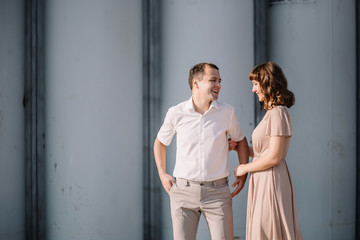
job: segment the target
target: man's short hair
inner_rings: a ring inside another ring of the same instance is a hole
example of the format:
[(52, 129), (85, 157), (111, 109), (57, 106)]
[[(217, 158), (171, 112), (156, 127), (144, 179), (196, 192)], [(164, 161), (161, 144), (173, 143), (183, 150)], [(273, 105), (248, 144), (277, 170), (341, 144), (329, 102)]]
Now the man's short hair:
[(219, 70), (219, 69), (215, 64), (211, 63), (208, 63), (204, 62), (195, 65), (190, 69), (189, 74), (189, 78), (188, 82), (191, 90), (192, 90), (193, 84), (193, 78), (197, 78), (201, 80), (203, 76), (205, 71), (205, 67), (208, 66), (214, 69)]

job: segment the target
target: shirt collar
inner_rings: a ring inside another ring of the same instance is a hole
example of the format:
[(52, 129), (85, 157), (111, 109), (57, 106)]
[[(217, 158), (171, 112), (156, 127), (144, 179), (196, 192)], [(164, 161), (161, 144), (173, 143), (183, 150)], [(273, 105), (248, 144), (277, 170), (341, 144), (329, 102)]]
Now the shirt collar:
[(216, 100), (213, 100), (211, 104), (209, 109), (213, 108), (218, 109), (218, 104)]
[[(189, 110), (193, 112), (195, 112), (195, 108), (193, 103), (192, 96), (191, 96), (189, 100), (186, 102), (185, 109)], [(210, 105), (209, 109), (208, 110), (212, 109), (213, 108), (218, 109), (218, 104), (216, 100), (213, 100)]]
[(186, 102), (185, 107), (186, 110), (190, 110), (194, 112), (195, 110), (192, 99), (192, 95), (189, 100)]

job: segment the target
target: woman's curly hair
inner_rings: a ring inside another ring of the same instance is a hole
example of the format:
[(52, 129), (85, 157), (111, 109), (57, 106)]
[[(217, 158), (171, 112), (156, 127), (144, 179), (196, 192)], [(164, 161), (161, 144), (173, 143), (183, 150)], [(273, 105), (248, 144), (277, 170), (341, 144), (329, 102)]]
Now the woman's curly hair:
[(287, 88), (287, 81), (284, 74), (282, 70), (276, 63), (272, 62), (265, 62), (254, 67), (249, 75), (249, 80), (252, 81), (254, 80), (259, 82), (262, 91), (264, 95), (264, 102), (260, 104), (262, 104), (265, 110), (269, 110), (278, 105), (283, 105), (289, 108), (295, 103), (295, 97), (293, 93)]

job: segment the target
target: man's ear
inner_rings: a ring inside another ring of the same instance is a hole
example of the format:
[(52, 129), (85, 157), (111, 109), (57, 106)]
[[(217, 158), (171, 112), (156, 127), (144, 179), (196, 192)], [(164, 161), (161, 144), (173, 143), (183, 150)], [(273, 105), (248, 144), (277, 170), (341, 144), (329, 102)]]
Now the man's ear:
[(192, 82), (193, 80), (193, 88), (196, 87), (194, 88), (198, 88), (198, 79), (197, 78), (193, 78)]

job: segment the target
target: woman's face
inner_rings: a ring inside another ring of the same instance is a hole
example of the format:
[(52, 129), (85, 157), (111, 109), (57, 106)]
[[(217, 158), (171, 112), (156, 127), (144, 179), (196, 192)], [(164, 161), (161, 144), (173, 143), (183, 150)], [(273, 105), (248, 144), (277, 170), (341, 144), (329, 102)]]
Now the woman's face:
[(256, 93), (258, 97), (260, 102), (264, 101), (264, 95), (260, 87), (260, 83), (257, 81), (256, 80), (252, 80), (253, 87), (252, 88), (252, 92)]

